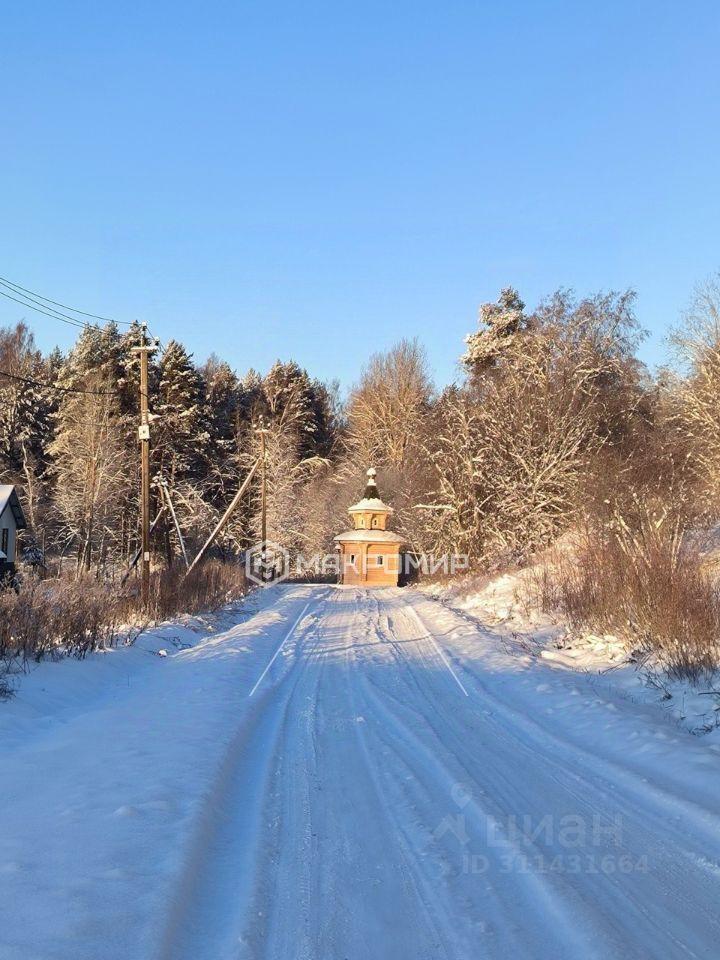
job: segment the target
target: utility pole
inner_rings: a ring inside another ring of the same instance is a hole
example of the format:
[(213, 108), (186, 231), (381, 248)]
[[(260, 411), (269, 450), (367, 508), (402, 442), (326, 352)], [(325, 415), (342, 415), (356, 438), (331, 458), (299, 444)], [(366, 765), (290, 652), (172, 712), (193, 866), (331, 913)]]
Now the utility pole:
[[(136, 551), (132, 558), (128, 567), (121, 580), (121, 585), (124, 585), (140, 559), (142, 552), (142, 544)], [(167, 507), (163, 504), (157, 513), (150, 527), (150, 535), (152, 533), (164, 514)]]
[(140, 422), (138, 433), (141, 450), (141, 508), (140, 512), (141, 526), (141, 597), (143, 607), (147, 607), (149, 600), (150, 566), (150, 434), (148, 396), (149, 384), (149, 357), (157, 347), (146, 342), (146, 324), (141, 325), (141, 343), (131, 351), (140, 355)]
[(267, 431), (264, 426), (264, 422), (261, 422), (261, 426), (258, 430), (261, 441), (261, 455), (262, 467), (261, 490), (261, 576), (264, 581), (268, 579), (267, 572), (266, 543), (267, 545), (267, 471), (266, 438)]

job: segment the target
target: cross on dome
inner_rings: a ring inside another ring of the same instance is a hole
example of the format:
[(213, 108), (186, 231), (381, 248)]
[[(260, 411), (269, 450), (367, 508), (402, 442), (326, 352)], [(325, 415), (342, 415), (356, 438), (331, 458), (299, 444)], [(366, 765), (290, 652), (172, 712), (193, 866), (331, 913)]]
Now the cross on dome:
[(369, 499), (378, 498), (377, 488), (375, 479), (377, 472), (374, 467), (371, 467), (366, 471), (367, 481), (364, 495), (365, 499)]

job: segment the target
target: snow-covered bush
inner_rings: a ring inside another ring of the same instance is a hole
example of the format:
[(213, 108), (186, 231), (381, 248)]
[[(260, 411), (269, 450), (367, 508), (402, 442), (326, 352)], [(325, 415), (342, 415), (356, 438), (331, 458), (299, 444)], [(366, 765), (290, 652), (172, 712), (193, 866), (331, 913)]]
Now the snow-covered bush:
[(151, 578), (150, 603), (147, 610), (141, 611), (138, 601), (138, 584), (132, 580), (123, 591), (113, 585), (96, 582), (92, 579), (39, 581), (28, 578), (17, 592), (10, 589), (0, 590), (0, 675), (2, 662), (40, 660), (47, 657), (72, 656), (82, 658), (94, 651), (107, 648), (116, 643), (124, 627), (130, 628), (178, 615), (216, 609), (242, 595), (246, 588), (243, 568), (237, 564), (224, 564), (209, 560), (186, 578), (180, 567), (154, 572)]
[(589, 523), (576, 538), (571, 548), (557, 552), (528, 579), (531, 600), (549, 611), (561, 611), (573, 628), (612, 633), (624, 638), (633, 650), (653, 656), (673, 676), (695, 679), (720, 667), (720, 586), (707, 567), (696, 536), (687, 527), (682, 517), (662, 503), (638, 503), (635, 513), (615, 513), (607, 523)]
[(38, 582), (28, 578), (17, 592), (10, 590), (0, 591), (0, 659), (40, 660), (48, 656), (70, 655), (82, 658), (91, 651), (112, 645), (116, 639), (123, 599), (104, 587), (89, 581), (52, 581)]

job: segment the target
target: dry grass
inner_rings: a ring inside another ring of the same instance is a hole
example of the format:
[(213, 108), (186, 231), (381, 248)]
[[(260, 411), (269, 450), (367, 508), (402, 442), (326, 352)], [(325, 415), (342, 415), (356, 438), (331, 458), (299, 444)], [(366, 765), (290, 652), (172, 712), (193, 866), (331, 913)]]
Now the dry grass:
[(147, 610), (140, 610), (137, 583), (131, 583), (125, 590), (90, 579), (72, 581), (66, 580), (26, 581), (17, 593), (10, 589), (0, 590), (0, 672), (2, 663), (38, 661), (46, 657), (72, 656), (81, 658), (94, 651), (114, 645), (125, 628), (136, 630), (173, 616), (217, 609), (246, 592), (246, 584), (243, 567), (209, 561), (185, 579), (179, 569), (158, 571), (152, 575), (150, 602)]
[(615, 515), (609, 523), (588, 528), (579, 537), (572, 552), (558, 555), (536, 572), (529, 587), (534, 599), (546, 610), (560, 611), (574, 628), (614, 633), (627, 639), (634, 648), (656, 656), (671, 676), (696, 679), (720, 666), (720, 588), (705, 566), (701, 552), (679, 519), (672, 520), (668, 514), (645, 507), (632, 517)]
[[(148, 614), (153, 621), (160, 621), (179, 614), (194, 614), (206, 611), (216, 610), (243, 595), (248, 588), (243, 565), (230, 563), (224, 564), (218, 561), (207, 561), (186, 577), (179, 566), (157, 572), (152, 578)], [(138, 605), (135, 598), (132, 606)]]
[(30, 581), (17, 592), (7, 589), (0, 593), (0, 658), (7, 660), (14, 658), (40, 660), (49, 655), (63, 654), (81, 657), (94, 650), (111, 645), (115, 642), (119, 623), (117, 598), (95, 583), (54, 581), (42, 582)]

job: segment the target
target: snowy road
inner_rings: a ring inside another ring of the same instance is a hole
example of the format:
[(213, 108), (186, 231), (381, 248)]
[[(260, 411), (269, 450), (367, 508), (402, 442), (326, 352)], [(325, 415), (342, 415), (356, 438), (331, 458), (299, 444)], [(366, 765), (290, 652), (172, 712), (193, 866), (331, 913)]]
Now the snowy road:
[(417, 960), (421, 958), (718, 958), (720, 952), (720, 753), (649, 710), (618, 699), (591, 679), (507, 653), (496, 634), (411, 591), (287, 586), (257, 594), (235, 624), (164, 660), (139, 651), (114, 653), (93, 663), (44, 665), (0, 711), (3, 776), (0, 788), (0, 960)]

